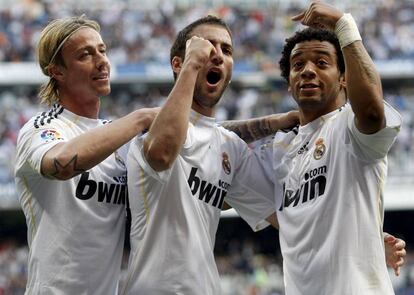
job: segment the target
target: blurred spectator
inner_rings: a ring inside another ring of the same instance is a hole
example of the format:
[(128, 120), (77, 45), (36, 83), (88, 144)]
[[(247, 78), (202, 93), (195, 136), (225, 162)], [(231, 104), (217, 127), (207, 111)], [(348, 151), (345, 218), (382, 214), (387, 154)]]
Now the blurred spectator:
[[(223, 17), (231, 27), (236, 49), (234, 55), (236, 60), (247, 60), (254, 63), (259, 68), (266, 70), (277, 65), (272, 61), (277, 60), (285, 37), (290, 35), (298, 26), (289, 21), (289, 17), (295, 14), (299, 9), (297, 1), (286, 1), (283, 5), (276, 0), (273, 5), (268, 2), (263, 7), (244, 4), (231, 6), (220, 6), (212, 9), (207, 3), (189, 7), (176, 6), (166, 1), (154, 9), (144, 10), (145, 6), (133, 1), (114, 1), (92, 0), (85, 5), (72, 1), (19, 0), (13, 2), (13, 5), (0, 7), (0, 61), (20, 62), (21, 61), (34, 61), (36, 43), (41, 29), (50, 20), (61, 16), (84, 13), (101, 23), (103, 39), (107, 40), (112, 63), (129, 64), (142, 61), (160, 62), (169, 65), (169, 47), (165, 44), (171, 44), (176, 33), (184, 24), (210, 12)], [(373, 59), (414, 58), (414, 21), (414, 7), (411, 0), (396, 1), (390, 0), (372, 3), (368, 1), (349, 2), (347, 10), (355, 15), (366, 46)]]
[[(281, 262), (273, 256), (260, 254), (256, 248), (254, 254), (249, 250), (245, 251), (244, 248), (256, 247), (253, 241), (246, 241), (232, 241), (233, 245), (232, 250), (226, 255), (221, 255), (216, 257), (218, 269), (220, 273), (223, 295), (284, 295), (282, 267)], [(27, 263), (28, 250), (27, 246), (20, 246), (11, 240), (0, 242), (0, 295), (19, 295), (24, 294), (27, 272), (26, 261)], [(396, 295), (414, 295), (414, 256), (409, 250), (406, 265), (402, 268), (400, 276), (396, 277), (390, 269), (390, 275), (395, 289)], [(121, 285), (126, 278), (125, 271), (127, 263), (127, 254), (123, 266), (124, 271), (121, 275)], [(242, 264), (247, 267), (240, 267), (240, 260), (245, 260)]]

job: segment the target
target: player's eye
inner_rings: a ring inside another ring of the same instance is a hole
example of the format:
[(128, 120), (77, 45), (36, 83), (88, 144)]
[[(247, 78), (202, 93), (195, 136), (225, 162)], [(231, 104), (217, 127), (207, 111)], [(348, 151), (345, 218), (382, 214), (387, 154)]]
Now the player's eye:
[(230, 47), (223, 47), (222, 51), (223, 51), (224, 54), (229, 55), (231, 56), (233, 53), (233, 49)]
[(303, 65), (303, 62), (301, 61), (294, 61), (292, 64), (292, 68), (296, 70), (300, 69)]
[(327, 64), (329, 63), (324, 60), (319, 60), (317, 64), (320, 66), (324, 66), (329, 65)]
[(86, 57), (91, 53), (88, 51), (82, 51), (79, 56), (81, 59)]

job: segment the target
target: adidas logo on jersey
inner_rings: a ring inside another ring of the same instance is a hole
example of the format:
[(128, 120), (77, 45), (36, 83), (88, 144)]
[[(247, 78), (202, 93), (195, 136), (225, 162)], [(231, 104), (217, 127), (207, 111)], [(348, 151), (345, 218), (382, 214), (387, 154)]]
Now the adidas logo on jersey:
[(49, 124), (53, 119), (58, 118), (58, 117), (64, 110), (64, 108), (58, 104), (54, 104), (52, 108), (47, 112), (42, 112), (41, 114), (36, 117), (33, 123), (35, 128), (40, 128), (40, 126), (44, 126), (45, 124)]
[(126, 176), (116, 177), (112, 178), (119, 183), (112, 183), (110, 184), (102, 182), (97, 182), (93, 179), (89, 179), (89, 172), (82, 173), (76, 189), (76, 197), (82, 200), (86, 200), (91, 199), (97, 192), (97, 198), (98, 202), (103, 202), (115, 204), (120, 205), (125, 205), (128, 200), (127, 180)]
[(323, 166), (313, 169), (308, 172), (304, 175), (305, 182), (296, 191), (285, 188), (285, 184), (283, 184), (283, 195), (284, 195), (282, 203), (278, 211), (284, 211), (282, 209), (290, 206), (295, 207), (299, 205), (300, 199), (302, 204), (321, 196), (324, 194), (327, 180), (326, 181), (327, 166), (323, 164)]
[[(198, 177), (196, 175), (198, 168), (192, 167), (190, 175), (188, 179), (188, 184), (190, 188), (192, 195), (196, 196), (198, 192), (198, 199), (203, 201), (217, 208), (221, 209), (223, 204), (224, 198), (227, 194), (227, 190), (230, 186), (230, 184), (219, 179), (219, 187), (216, 186), (204, 180), (202, 180)], [(212, 203), (210, 201), (213, 199)]]
[(299, 155), (305, 153), (303, 152), (307, 152), (309, 150), (308, 145), (309, 145), (309, 141), (307, 142), (299, 149), (298, 153)]

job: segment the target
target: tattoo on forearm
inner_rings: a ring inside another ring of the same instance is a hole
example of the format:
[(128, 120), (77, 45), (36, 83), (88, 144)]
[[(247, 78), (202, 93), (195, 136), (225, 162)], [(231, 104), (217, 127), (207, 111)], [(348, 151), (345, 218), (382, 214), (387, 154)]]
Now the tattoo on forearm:
[(355, 43), (355, 45), (353, 44), (352, 43), (350, 48), (351, 50), (352, 59), (356, 61), (357, 61), (358, 67), (359, 72), (366, 78), (368, 82), (374, 85), (378, 85), (379, 82), (377, 72), (373, 63), (370, 58), (368, 54), (361, 44)]
[(265, 118), (258, 119), (238, 121), (227, 121), (220, 124), (225, 128), (234, 132), (242, 139), (247, 143), (249, 143), (273, 134), (275, 132), (271, 128), (267, 119)]
[(60, 162), (57, 158), (54, 159), (54, 163), (55, 171), (49, 175), (52, 177), (58, 179), (63, 179), (69, 175), (72, 177), (81, 173), (85, 171), (85, 170), (78, 167), (77, 163), (78, 155), (75, 155), (72, 159), (65, 164)]

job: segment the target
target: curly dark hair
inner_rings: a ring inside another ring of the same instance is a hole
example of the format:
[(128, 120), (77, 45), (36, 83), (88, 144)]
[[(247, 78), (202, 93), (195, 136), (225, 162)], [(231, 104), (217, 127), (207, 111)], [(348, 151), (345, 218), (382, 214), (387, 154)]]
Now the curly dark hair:
[(307, 41), (311, 41), (315, 40), (322, 41), (326, 41), (334, 45), (337, 55), (337, 66), (341, 73), (345, 73), (345, 65), (344, 60), (339, 42), (335, 34), (331, 31), (319, 29), (309, 28), (296, 32), (292, 37), (285, 39), (285, 45), (282, 52), (282, 56), (279, 62), (281, 72), (281, 76), (289, 83), (290, 63), (290, 56), (292, 51), (296, 44)]
[[(208, 16), (200, 18), (188, 25), (179, 32), (170, 50), (170, 64), (175, 56), (177, 56), (183, 59), (185, 55), (186, 41), (192, 37), (191, 32), (197, 27), (201, 25), (217, 25), (222, 27), (226, 29), (231, 37), (232, 37), (231, 31), (226, 23), (221, 19), (217, 17), (212, 15), (208, 15)], [(174, 73), (174, 77), (176, 80), (176, 73)]]

